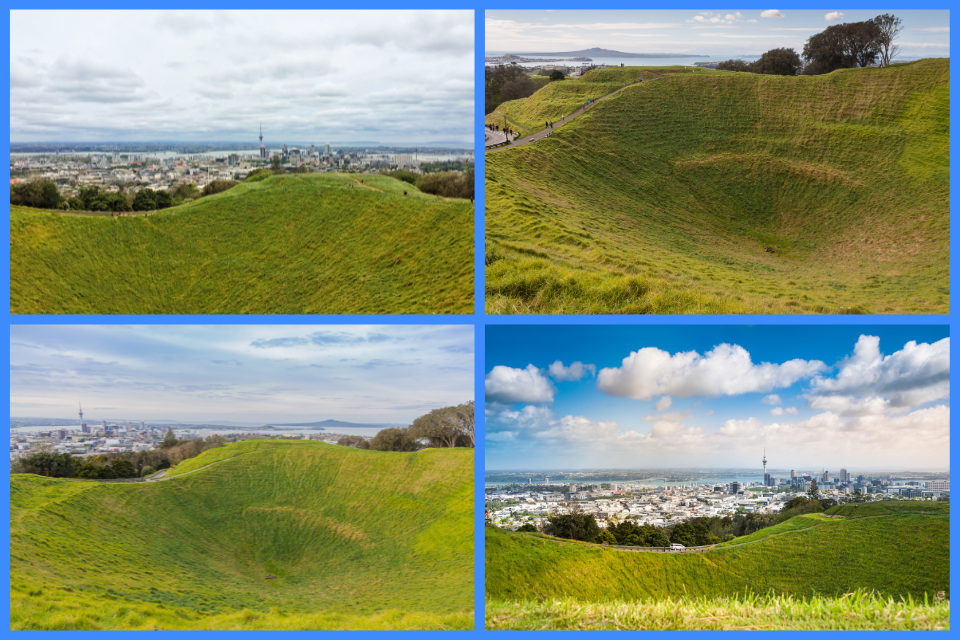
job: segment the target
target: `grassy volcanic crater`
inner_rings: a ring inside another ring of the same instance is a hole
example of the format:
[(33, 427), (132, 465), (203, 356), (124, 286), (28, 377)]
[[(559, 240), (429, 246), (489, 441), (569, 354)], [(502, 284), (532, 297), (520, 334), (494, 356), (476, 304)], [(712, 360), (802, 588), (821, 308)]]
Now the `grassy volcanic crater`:
[(503, 118), (540, 129), (544, 118), (554, 119), (583, 95), (602, 95), (643, 73), (645, 82), (629, 85), (536, 143), (486, 154), (486, 307), (490, 313), (947, 313), (949, 303), (949, 60), (929, 59), (887, 67), (841, 70), (822, 76), (785, 77), (703, 70), (687, 74), (629, 68), (594, 71), (562, 88), (554, 82), (527, 99), (505, 103), (487, 121)]
[[(883, 503), (834, 507), (827, 515), (802, 515), (702, 553), (686, 554), (631, 552), (533, 534), (512, 533), (488, 526), (485, 535), (487, 614), (487, 628), (620, 628), (631, 623), (637, 628), (943, 628), (949, 627), (949, 506), (942, 503)], [(757, 612), (752, 620), (743, 613), (750, 610)]]
[(17, 629), (280, 629), (473, 628), (473, 449), (431, 449), (416, 453), (375, 452), (309, 442), (253, 441), (211, 450), (192, 460), (195, 471), (154, 483), (114, 484), (13, 475), (11, 487), (11, 627)]
[(11, 312), (35, 314), (107, 314), (274, 313), (295, 314), (470, 313), (473, 309), (473, 205), (470, 201), (426, 195), (407, 183), (379, 175), (294, 174), (243, 184), (224, 192), (143, 217), (112, 217), (11, 207)]

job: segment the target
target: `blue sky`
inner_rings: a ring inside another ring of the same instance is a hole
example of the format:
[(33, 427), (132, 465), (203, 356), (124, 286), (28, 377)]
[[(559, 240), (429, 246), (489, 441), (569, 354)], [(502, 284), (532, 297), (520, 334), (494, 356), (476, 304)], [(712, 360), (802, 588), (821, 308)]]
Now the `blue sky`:
[(949, 328), (938, 326), (555, 326), (488, 326), (486, 337), (486, 466), (487, 470), (582, 468), (758, 467), (764, 445), (773, 468), (949, 469)]
[(841, 9), (807, 10), (743, 10), (714, 8), (701, 10), (583, 11), (486, 11), (486, 50), (516, 52), (562, 52), (597, 47), (625, 52), (698, 54), (723, 59), (736, 54), (758, 55), (773, 48), (790, 47), (801, 53), (806, 39), (833, 24), (868, 20), (884, 13), (892, 13), (903, 20), (904, 29), (898, 41), (905, 57), (949, 56), (949, 11), (891, 10), (845, 10)]
[(363, 423), (406, 423), (435, 408), (468, 402), (473, 396), (474, 364), (473, 326), (243, 325), (209, 326), (169, 325), (130, 326), (12, 325), (11, 330), (11, 416), (73, 418), (81, 399), (88, 419), (211, 421), (219, 420), (250, 423), (303, 422), (333, 419)]

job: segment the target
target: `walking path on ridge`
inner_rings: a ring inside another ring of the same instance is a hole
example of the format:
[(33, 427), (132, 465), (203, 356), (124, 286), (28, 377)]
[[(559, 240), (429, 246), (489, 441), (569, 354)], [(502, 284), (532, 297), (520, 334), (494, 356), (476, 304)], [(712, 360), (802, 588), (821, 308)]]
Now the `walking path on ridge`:
[[(610, 97), (628, 88), (637, 84), (642, 84), (639, 82), (633, 82), (593, 101), (589, 106), (578, 108), (571, 116), (566, 116), (562, 121), (554, 122), (553, 128), (547, 128), (523, 138), (515, 140), (513, 144), (486, 150), (487, 153), (505, 149), (514, 148), (525, 145), (549, 136), (555, 130), (569, 122), (592, 107), (595, 103)], [(655, 80), (648, 80), (644, 82), (652, 82)]]

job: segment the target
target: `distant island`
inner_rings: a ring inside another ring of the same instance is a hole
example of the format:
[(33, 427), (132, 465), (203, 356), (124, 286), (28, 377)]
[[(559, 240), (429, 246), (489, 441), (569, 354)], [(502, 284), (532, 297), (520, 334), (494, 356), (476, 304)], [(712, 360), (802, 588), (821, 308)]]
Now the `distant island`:
[(576, 51), (545, 53), (539, 52), (525, 53), (520, 55), (533, 56), (560, 56), (564, 57), (583, 56), (596, 57), (619, 58), (666, 58), (689, 57), (711, 57), (707, 55), (697, 54), (653, 53), (629, 53), (603, 49), (597, 47), (589, 49)]
[(396, 424), (392, 423), (388, 424), (371, 424), (353, 423), (329, 419), (328, 420), (306, 423), (278, 423), (264, 426), (269, 428), (282, 427), (286, 428), (293, 427), (323, 429), (345, 428), (374, 428), (381, 429), (408, 426), (405, 424)]

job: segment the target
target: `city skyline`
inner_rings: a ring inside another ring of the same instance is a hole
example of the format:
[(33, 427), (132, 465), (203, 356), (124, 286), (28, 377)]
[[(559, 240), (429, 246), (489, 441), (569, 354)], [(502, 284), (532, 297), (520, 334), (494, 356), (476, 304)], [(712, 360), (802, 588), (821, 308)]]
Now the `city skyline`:
[(486, 342), (486, 470), (553, 469), (760, 468), (764, 445), (771, 469), (934, 470), (949, 469), (949, 339), (946, 327), (819, 327), (815, 326), (581, 327), (489, 327)]
[(397, 325), (256, 326), (252, 325), (210, 326), (167, 325), (129, 326), (15, 325), (11, 327), (11, 416), (70, 419), (78, 415), (78, 399), (88, 420), (112, 417), (134, 420), (227, 421), (242, 423), (310, 422), (329, 419), (358, 423), (407, 423), (433, 409), (468, 402), (473, 396), (473, 327)]
[[(869, 20), (888, 11), (880, 10), (611, 10), (593, 11), (575, 10), (553, 11), (534, 10), (524, 11), (500, 10), (485, 12), (486, 52), (528, 53), (563, 52), (596, 47), (624, 52), (693, 54), (707, 56), (718, 61), (737, 54), (758, 56), (768, 50), (784, 47), (793, 48), (800, 54), (807, 38), (834, 24)], [(904, 30), (898, 41), (905, 57), (949, 57), (949, 11), (898, 10), (893, 13), (904, 20)], [(641, 60), (627, 64), (642, 64)]]
[(269, 141), (310, 140), (340, 144), (347, 142), (388, 145), (434, 144), (473, 146), (473, 11), (370, 11), (360, 21), (355, 13), (338, 11), (110, 11), (11, 11), (11, 142), (246, 141), (256, 148), (256, 129), (262, 120)]

